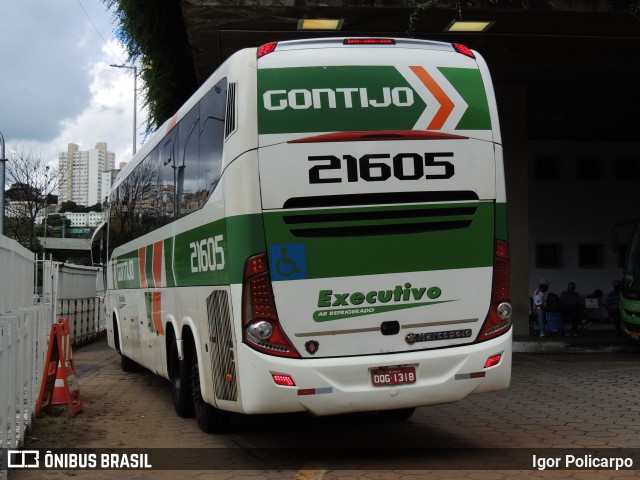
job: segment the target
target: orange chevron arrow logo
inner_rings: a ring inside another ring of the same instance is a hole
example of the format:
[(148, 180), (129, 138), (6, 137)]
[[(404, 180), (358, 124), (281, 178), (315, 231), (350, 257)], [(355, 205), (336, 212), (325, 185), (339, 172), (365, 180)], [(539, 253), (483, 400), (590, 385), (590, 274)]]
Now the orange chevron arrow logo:
[(436, 82), (422, 66), (410, 66), (410, 68), (419, 79), (427, 88), (440, 104), (440, 107), (431, 121), (426, 130), (441, 130), (446, 121), (452, 112), (455, 106), (453, 102)]

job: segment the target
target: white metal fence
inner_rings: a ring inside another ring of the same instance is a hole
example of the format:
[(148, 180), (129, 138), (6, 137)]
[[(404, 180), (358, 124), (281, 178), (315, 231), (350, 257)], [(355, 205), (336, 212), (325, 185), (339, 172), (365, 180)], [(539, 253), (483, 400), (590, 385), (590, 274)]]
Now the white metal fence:
[[(61, 317), (69, 318), (70, 333), (74, 345), (84, 344), (100, 335), (105, 329), (102, 300), (96, 296), (96, 277), (101, 275), (98, 269), (35, 259), (33, 254), (14, 241), (0, 235), (0, 449), (22, 447), (33, 420), (42, 377), (44, 371), (51, 325)], [(42, 271), (42, 289), (36, 296), (34, 287), (37, 271)], [(8, 476), (0, 454), (0, 480)]]
[[(48, 336), (52, 319), (52, 304), (36, 304), (34, 293), (34, 255), (16, 242), (0, 235), (0, 449), (17, 448), (22, 445), (33, 418), (47, 351)], [(0, 478), (6, 477), (6, 466), (0, 464)]]
[(0, 448), (15, 448), (22, 445), (26, 434), (30, 429), (33, 418), (46, 358), (49, 332), (51, 327), (50, 316), (50, 305), (43, 304), (0, 315), (0, 428)]
[(43, 267), (45, 284), (52, 294), (55, 306), (55, 318), (68, 318), (71, 340), (74, 346), (83, 345), (93, 340), (106, 331), (103, 309), (104, 305), (101, 297), (97, 296), (96, 287), (96, 280), (101, 278), (101, 272), (99, 268), (50, 262), (45, 262)]
[(34, 254), (16, 242), (0, 234), (0, 314), (33, 305), (34, 265)]

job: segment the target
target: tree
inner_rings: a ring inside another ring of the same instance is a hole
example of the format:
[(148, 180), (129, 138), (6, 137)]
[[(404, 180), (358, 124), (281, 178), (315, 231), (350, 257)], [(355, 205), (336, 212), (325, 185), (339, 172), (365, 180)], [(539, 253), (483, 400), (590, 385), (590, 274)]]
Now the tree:
[(7, 192), (10, 201), (6, 204), (6, 215), (8, 219), (6, 233), (30, 250), (35, 252), (38, 244), (34, 234), (35, 217), (48, 205), (53, 191), (57, 190), (62, 180), (62, 174), (58, 169), (48, 166), (42, 156), (12, 149), (9, 153), (6, 165), (6, 179), (11, 186)]
[(130, 64), (138, 62), (145, 66), (139, 72), (144, 81), (142, 89), (145, 97), (145, 105), (149, 108), (148, 132), (156, 129), (167, 119), (171, 117), (196, 90), (198, 85), (191, 55), (191, 50), (183, 20), (180, 0), (103, 0), (107, 7), (113, 11), (117, 26), (117, 37), (128, 51)]
[(75, 202), (71, 200), (68, 200), (61, 203), (60, 206), (59, 212), (62, 213), (70, 212), (73, 213), (84, 212), (84, 206), (79, 205)]

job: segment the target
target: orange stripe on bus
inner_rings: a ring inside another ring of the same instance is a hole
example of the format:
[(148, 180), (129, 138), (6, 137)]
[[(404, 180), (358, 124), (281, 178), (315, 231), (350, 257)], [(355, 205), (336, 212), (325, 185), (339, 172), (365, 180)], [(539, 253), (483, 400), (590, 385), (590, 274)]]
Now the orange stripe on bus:
[(147, 288), (147, 282), (145, 269), (146, 265), (146, 247), (142, 247), (138, 249), (139, 274), (140, 278), (140, 288)]
[(162, 324), (161, 307), (161, 292), (153, 292), (152, 297), (152, 317), (155, 328), (158, 335), (164, 335), (164, 332)]
[(163, 246), (163, 241), (157, 241), (153, 246), (153, 272), (154, 282), (156, 287), (162, 287), (161, 283), (162, 279), (162, 268)]
[(453, 110), (455, 105), (442, 89), (423, 67), (417, 66), (411, 66), (410, 68), (434, 96), (440, 104), (440, 107), (438, 111), (427, 128), (429, 130), (437, 130), (441, 129)]

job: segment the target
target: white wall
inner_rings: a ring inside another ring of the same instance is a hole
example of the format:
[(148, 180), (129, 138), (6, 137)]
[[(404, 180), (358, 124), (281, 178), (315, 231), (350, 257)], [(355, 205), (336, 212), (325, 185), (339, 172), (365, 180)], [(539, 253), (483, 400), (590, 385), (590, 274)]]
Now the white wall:
[[(640, 163), (640, 144), (605, 142), (530, 142), (529, 177), (529, 294), (536, 288), (539, 278), (544, 277), (551, 281), (550, 291), (557, 293), (565, 290), (568, 282), (575, 281), (579, 293), (587, 295), (598, 289), (606, 293), (612, 290), (612, 280), (621, 278), (621, 270), (618, 264), (618, 254), (611, 249), (611, 230), (614, 224), (636, 217), (640, 212), (640, 203), (637, 198), (640, 181), (631, 177), (621, 179), (616, 177), (616, 164), (618, 157), (636, 157)], [(539, 268), (536, 264), (536, 243), (558, 243), (562, 245), (562, 265), (558, 268)], [(581, 268), (578, 263), (578, 246), (582, 243), (602, 244), (603, 264), (598, 268)], [(559, 180), (536, 180), (535, 160), (538, 155), (557, 156)], [(601, 174), (599, 180), (576, 180), (576, 163), (588, 156), (597, 157)], [(629, 229), (620, 231), (619, 241), (626, 242)]]

